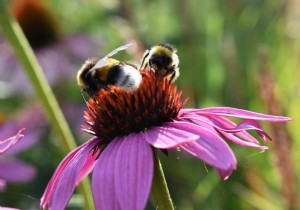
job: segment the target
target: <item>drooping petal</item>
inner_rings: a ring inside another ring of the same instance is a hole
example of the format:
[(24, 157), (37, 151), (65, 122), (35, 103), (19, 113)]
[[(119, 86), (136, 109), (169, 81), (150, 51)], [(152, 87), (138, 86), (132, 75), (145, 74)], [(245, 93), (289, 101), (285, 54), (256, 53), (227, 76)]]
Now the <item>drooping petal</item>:
[(263, 130), (260, 124), (260, 123), (255, 120), (250, 119), (246, 119), (237, 126), (238, 127), (241, 129), (247, 129), (251, 130), (251, 129), (255, 130), (260, 137), (265, 143), (266, 141), (266, 139), (272, 140), (270, 136), (265, 132)]
[(36, 169), (34, 167), (19, 160), (10, 159), (6, 159), (3, 161), (0, 160), (0, 178), (6, 180), (7, 182), (22, 183), (27, 182), (33, 179), (36, 173)]
[(76, 180), (76, 185), (90, 173), (93, 169), (96, 163), (96, 157), (100, 157), (99, 156), (101, 150), (100, 148), (95, 151), (93, 150), (89, 152), (88, 156), (85, 161), (83, 166), (78, 177), (77, 182)]
[(20, 130), (16, 135), (5, 140), (0, 141), (0, 155), (1, 155), (5, 152), (20, 140), (24, 135), (21, 133), (23, 133), (25, 129), (24, 128)]
[(194, 113), (198, 115), (212, 115), (223, 116), (241, 118), (249, 119), (266, 121), (273, 122), (282, 122), (289, 121), (292, 119), (287, 117), (282, 116), (278, 116), (262, 114), (245, 110), (235, 108), (227, 107), (211, 107), (213, 108), (193, 109), (182, 109), (179, 114)]
[(150, 192), (153, 173), (153, 160), (151, 146), (140, 137), (142, 134), (131, 134), (125, 137), (115, 139), (108, 145), (100, 156), (95, 166), (92, 178), (93, 194), (96, 210), (108, 209), (133, 209), (131, 210), (140, 209), (144, 209)]
[(243, 136), (246, 140), (250, 140), (252, 142), (259, 144), (259, 142), (249, 134), (245, 131), (250, 130), (255, 130), (260, 137), (265, 142), (267, 137), (270, 141), (272, 139), (271, 138), (267, 133), (263, 131), (261, 125), (256, 120), (248, 119), (244, 120), (240, 123), (237, 125), (234, 123), (220, 116), (198, 116), (194, 114), (189, 114), (182, 117), (185, 121), (186, 120), (192, 121), (200, 125), (207, 126), (204, 124), (210, 125), (210, 126), (218, 131), (221, 131), (227, 133), (234, 133), (238, 135), (239, 136)]
[(58, 180), (59, 179), (62, 172), (67, 166), (71, 160), (80, 150), (86, 144), (84, 144), (78, 147), (67, 155), (59, 165), (53, 175), (49, 182), (41, 199), (40, 206), (42, 209), (46, 209), (48, 204), (49, 204), (54, 188), (57, 184)]
[(144, 132), (144, 136), (146, 141), (153, 146), (161, 149), (172, 148), (176, 147), (181, 144), (198, 140), (200, 138), (199, 134), (197, 130), (193, 129), (193, 126), (189, 126), (191, 125), (184, 122), (180, 122), (176, 121), (178, 122), (170, 122), (166, 123), (165, 122), (163, 126), (156, 126), (151, 128), (151, 129)]
[[(245, 140), (259, 145), (259, 141), (253, 137), (253, 136), (248, 133), (244, 131), (236, 133), (237, 136)], [(214, 117), (210, 117), (216, 120), (220, 123), (225, 126), (236, 126), (236, 124), (228, 119), (224, 117), (220, 116), (212, 116)]]
[(95, 209), (99, 210), (103, 210), (107, 209), (114, 210), (120, 209), (120, 207), (116, 195), (115, 183), (114, 178), (114, 173), (115, 155), (122, 142), (114, 140), (107, 146), (98, 159), (93, 171), (92, 178), (92, 186), (93, 196), (95, 207)]
[(96, 137), (78, 147), (67, 155), (63, 161), (60, 164), (54, 173), (54, 174), (47, 186), (47, 187), (41, 199), (40, 205), (42, 209), (46, 209), (48, 205), (48, 207), (54, 209), (64, 209), (68, 202), (76, 185), (76, 181), (77, 181), (83, 165), (87, 158), (89, 153), (95, 146), (100, 140)]
[(248, 147), (257, 148), (263, 151), (268, 149), (268, 147), (266, 146), (262, 146), (259, 144), (258, 144), (251, 142), (245, 141), (231, 133), (227, 133), (222, 131), (219, 131), (220, 133), (221, 134), (227, 139), (238, 145)]
[(153, 155), (151, 147), (144, 139), (142, 133), (138, 134), (132, 134), (122, 141), (122, 145), (120, 146), (117, 155), (116, 153), (115, 175), (116, 193), (120, 203), (120, 206), (124, 209), (140, 210), (145, 208), (149, 195), (150, 190), (152, 182), (153, 172)]
[(76, 182), (81, 171), (83, 165), (90, 152), (95, 146), (98, 142), (97, 139), (93, 138), (95, 139), (88, 141), (90, 142), (86, 146), (81, 148), (78, 152), (70, 161), (66, 167), (62, 172), (60, 176), (56, 186), (53, 190), (53, 195), (51, 200), (50, 201), (53, 205), (52, 204), (52, 209), (56, 209), (65, 208), (73, 192), (76, 185)]
[[(217, 131), (223, 130), (223, 131), (228, 129), (226, 128), (235, 128), (237, 125), (233, 122), (229, 120), (224, 117), (220, 116), (200, 116), (193, 113), (188, 113), (190, 114), (185, 114), (179, 119), (183, 119), (185, 121), (191, 121), (199, 125), (209, 128), (219, 130)], [(255, 139), (255, 138), (245, 131), (238, 131), (240, 132), (236, 132), (235, 134), (246, 140), (256, 144), (259, 144), (259, 141)]]
[(203, 160), (214, 167), (218, 172), (222, 179), (227, 179), (231, 173), (236, 167), (237, 162), (235, 157), (232, 151), (225, 141), (219, 136), (215, 133), (208, 129), (204, 127), (195, 125), (196, 124), (188, 123), (195, 128), (194, 129), (198, 131), (199, 135), (201, 136), (199, 140), (180, 145), (180, 149), (181, 148), (193, 155)]

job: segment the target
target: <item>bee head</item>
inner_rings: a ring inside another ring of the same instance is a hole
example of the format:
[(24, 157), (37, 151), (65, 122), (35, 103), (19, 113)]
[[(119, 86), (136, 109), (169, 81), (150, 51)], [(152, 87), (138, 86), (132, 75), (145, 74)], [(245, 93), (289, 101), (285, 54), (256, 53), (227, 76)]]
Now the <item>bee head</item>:
[(167, 69), (172, 63), (172, 57), (168, 56), (170, 55), (163, 52), (157, 51), (157, 52), (153, 54), (149, 60), (149, 65), (155, 70)]
[(86, 81), (89, 74), (89, 71), (93, 68), (97, 61), (97, 59), (95, 58), (91, 58), (85, 61), (85, 62), (79, 70), (77, 74), (77, 79), (78, 85), (82, 87), (83, 90), (87, 88), (88, 84), (87, 86), (87, 81)]

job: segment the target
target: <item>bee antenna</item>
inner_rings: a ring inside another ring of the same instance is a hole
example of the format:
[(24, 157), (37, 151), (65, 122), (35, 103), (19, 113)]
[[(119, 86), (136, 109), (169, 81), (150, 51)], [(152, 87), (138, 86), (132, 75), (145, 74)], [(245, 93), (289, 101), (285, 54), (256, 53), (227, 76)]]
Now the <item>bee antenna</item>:
[(87, 102), (87, 101), (84, 96), (83, 92), (83, 88), (82, 90), (81, 88), (80, 93), (82, 96), (85, 102), (86, 104)]

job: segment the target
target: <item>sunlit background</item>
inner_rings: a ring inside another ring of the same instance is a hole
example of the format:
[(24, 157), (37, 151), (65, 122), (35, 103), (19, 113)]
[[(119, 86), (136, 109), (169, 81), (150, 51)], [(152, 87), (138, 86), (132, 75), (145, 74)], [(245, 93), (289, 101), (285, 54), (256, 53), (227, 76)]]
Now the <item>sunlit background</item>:
[[(169, 156), (161, 155), (167, 180), (175, 206), (178, 210), (203, 209), (258, 209), (265, 210), (300, 209), (299, 197), (300, 143), (300, 63), (299, 44), (300, 32), (300, 0), (266, 0), (166, 0), (162, 1), (134, 0), (83, 0), (79, 1), (41, 0), (10, 0), (10, 11), (19, 22), (36, 54), (39, 61), (79, 144), (91, 138), (80, 130), (85, 104), (76, 81), (76, 73), (87, 58), (103, 56), (120, 45), (130, 42), (135, 44), (126, 52), (119, 53), (116, 58), (140, 63), (144, 50), (156, 44), (168, 42), (177, 47), (180, 61), (180, 76), (176, 83), (184, 92), (184, 97), (190, 97), (186, 107), (229, 106), (259, 112), (292, 117), (293, 121), (286, 124), (264, 125), (274, 140), (265, 144), (271, 148), (263, 153), (258, 150), (230, 144), (238, 158), (238, 168), (227, 181), (221, 181), (216, 172), (208, 165), (179, 151), (171, 151)], [(37, 141), (24, 151), (1, 158), (21, 160), (36, 168), (36, 176), (26, 183), (8, 182), (6, 188), (0, 191), (0, 205), (24, 209), (37, 209), (41, 195), (58, 164), (64, 156), (58, 144), (57, 139), (43, 114), (42, 108), (11, 49), (0, 31), (0, 136), (4, 129), (13, 124), (15, 134), (19, 127), (27, 127), (25, 134), (31, 135)], [(69, 205), (69, 209), (81, 209), (82, 199), (75, 193)], [(149, 201), (147, 209), (155, 209)]]

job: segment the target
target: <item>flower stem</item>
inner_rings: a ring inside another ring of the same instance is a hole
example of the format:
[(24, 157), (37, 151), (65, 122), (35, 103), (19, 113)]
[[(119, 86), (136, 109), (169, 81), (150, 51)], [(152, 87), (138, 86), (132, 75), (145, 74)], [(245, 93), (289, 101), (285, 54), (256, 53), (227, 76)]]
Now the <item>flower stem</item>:
[(154, 172), (152, 184), (151, 193), (151, 200), (152, 200), (154, 204), (156, 209), (167, 210), (174, 210), (174, 208), (170, 194), (167, 185), (164, 175), (161, 163), (160, 162), (157, 152), (158, 151), (154, 148), (153, 147), (154, 161)]
[[(25, 72), (37, 96), (41, 101), (48, 116), (51, 125), (54, 130), (59, 137), (60, 145), (64, 153), (68, 153), (76, 147), (76, 144), (74, 138), (58, 104), (41, 68), (37, 61), (35, 56), (19, 25), (8, 13), (7, 8), (6, 1), (0, 0), (0, 23), (2, 30), (8, 41), (9, 41), (15, 52), (16, 56), (24, 68), (24, 72)], [(89, 182), (87, 180), (81, 184), (79, 189), (85, 200), (85, 209), (93, 209), (93, 204)]]

